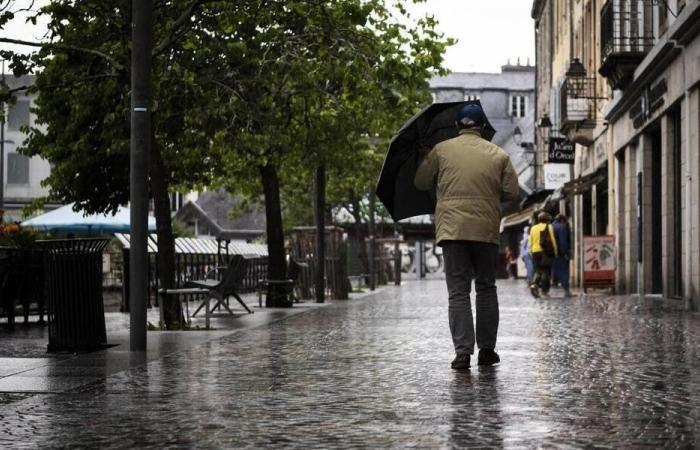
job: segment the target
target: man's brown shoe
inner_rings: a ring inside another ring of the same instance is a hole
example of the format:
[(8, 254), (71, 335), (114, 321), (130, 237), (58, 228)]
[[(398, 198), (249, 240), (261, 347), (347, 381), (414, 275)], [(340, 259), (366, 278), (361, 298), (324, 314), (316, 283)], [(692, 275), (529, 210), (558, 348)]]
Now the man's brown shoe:
[(451, 368), (455, 370), (465, 370), (470, 368), (470, 354), (457, 354), (455, 358), (451, 364)]

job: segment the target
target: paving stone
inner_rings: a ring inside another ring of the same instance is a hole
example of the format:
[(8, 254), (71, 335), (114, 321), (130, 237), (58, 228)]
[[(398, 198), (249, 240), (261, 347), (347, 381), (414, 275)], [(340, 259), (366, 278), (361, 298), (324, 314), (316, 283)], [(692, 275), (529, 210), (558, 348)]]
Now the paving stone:
[[(417, 448), (511, 447), (522, 448), (697, 448), (700, 444), (700, 317), (697, 313), (664, 311), (659, 304), (628, 297), (531, 299), (523, 283), (500, 282), (501, 319), (497, 349), (503, 362), (498, 366), (455, 373), (448, 367), (453, 354), (448, 328), (445, 281), (411, 282), (362, 300), (341, 302), (175, 352), (59, 394), (16, 398), (0, 408), (0, 445), (11, 447), (79, 446), (124, 448), (136, 446), (171, 447)], [(72, 381), (71, 369), (60, 369), (51, 379)], [(59, 366), (71, 367), (68, 359)]]

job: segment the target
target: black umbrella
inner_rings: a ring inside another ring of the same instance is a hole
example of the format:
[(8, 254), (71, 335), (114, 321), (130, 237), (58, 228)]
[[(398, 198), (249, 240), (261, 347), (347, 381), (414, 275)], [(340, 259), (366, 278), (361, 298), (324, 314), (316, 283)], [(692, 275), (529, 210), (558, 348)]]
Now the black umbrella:
[[(456, 137), (458, 133), (456, 125), (458, 111), (466, 104), (480, 104), (479, 100), (447, 103), (435, 103), (427, 107), (408, 120), (391, 140), (388, 153), (385, 159), (376, 189), (376, 193), (395, 221), (414, 216), (434, 213), (436, 202), (436, 191), (420, 191), (415, 188), (414, 181), (417, 169), (422, 159), (418, 149), (424, 146), (431, 147), (442, 141)], [(490, 141), (496, 132), (487, 119), (483, 137)]]

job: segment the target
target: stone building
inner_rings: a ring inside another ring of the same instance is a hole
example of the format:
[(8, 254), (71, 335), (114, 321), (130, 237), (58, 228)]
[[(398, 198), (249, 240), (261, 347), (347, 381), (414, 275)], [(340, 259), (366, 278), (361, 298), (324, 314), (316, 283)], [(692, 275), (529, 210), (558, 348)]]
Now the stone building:
[[(520, 185), (523, 192), (530, 193), (533, 186), (532, 176), (535, 171), (532, 165), (532, 158), (527, 153), (528, 145), (533, 143), (535, 68), (528, 64), (523, 66), (518, 63), (514, 65), (509, 64), (502, 66), (502, 73), (469, 73), (455, 72), (445, 76), (433, 77), (429, 82), (434, 102), (447, 102), (479, 99), (491, 123), (496, 130), (493, 142), (505, 149), (510, 154), (516, 169), (520, 175)], [(520, 132), (520, 137), (515, 137), (516, 126)]]
[[(2, 150), (1, 179), (0, 188), (3, 195), (3, 205), (6, 212), (6, 220), (20, 220), (22, 208), (36, 198), (43, 197), (48, 194), (48, 188), (41, 186), (41, 182), (50, 174), (50, 164), (45, 160), (39, 157), (28, 157), (17, 152), (17, 150), (26, 138), (26, 134), (20, 129), (24, 126), (32, 126), (34, 122), (34, 116), (31, 112), (31, 107), (34, 97), (21, 88), (33, 84), (34, 76), (15, 77), (7, 74), (1, 77), (10, 89), (20, 89), (16, 95), (16, 101), (12, 104), (3, 104), (5, 113), (4, 120), (0, 122), (2, 129), (2, 140), (0, 150)], [(60, 205), (46, 205), (49, 209)]]
[(556, 192), (558, 210), (572, 214), (575, 233), (575, 282), (582, 282), (582, 240), (584, 236), (614, 235), (616, 254), (615, 291), (643, 295), (662, 295), (668, 299), (680, 299), (685, 306), (696, 306), (700, 289), (700, 216), (698, 119), (700, 71), (700, 0), (671, 0), (660, 2), (649, 0), (534, 0), (531, 14), (535, 21), (537, 61), (536, 120), (539, 125), (535, 140), (539, 158), (548, 156), (553, 136), (561, 135), (574, 149), (573, 179)]

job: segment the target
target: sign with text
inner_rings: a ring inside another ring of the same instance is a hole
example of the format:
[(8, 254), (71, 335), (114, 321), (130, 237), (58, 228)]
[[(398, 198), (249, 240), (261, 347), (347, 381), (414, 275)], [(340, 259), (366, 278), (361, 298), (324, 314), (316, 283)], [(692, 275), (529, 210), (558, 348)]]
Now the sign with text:
[(591, 287), (614, 287), (615, 281), (616, 259), (615, 240), (614, 236), (583, 236), (583, 250), (582, 255), (583, 261), (583, 280), (584, 288)]
[(565, 186), (563, 185), (571, 180), (571, 172), (572, 166), (569, 164), (560, 164), (548, 163), (544, 165), (544, 171), (545, 189), (555, 190)]
[(561, 163), (574, 164), (575, 152), (574, 144), (565, 138), (557, 137), (553, 137), (549, 139), (548, 162), (553, 163)]

